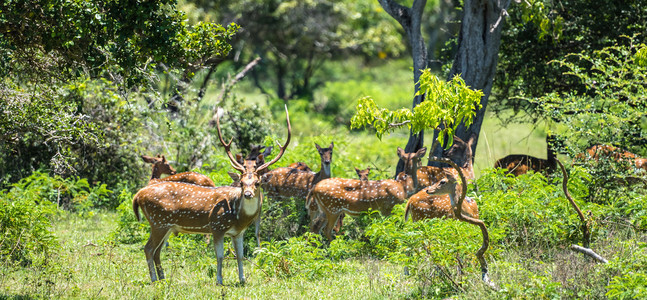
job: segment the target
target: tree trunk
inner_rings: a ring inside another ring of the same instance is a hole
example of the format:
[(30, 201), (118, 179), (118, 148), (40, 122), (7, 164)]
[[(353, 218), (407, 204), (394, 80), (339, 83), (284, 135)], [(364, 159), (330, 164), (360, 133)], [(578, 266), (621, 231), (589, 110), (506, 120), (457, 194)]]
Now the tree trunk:
[[(415, 89), (414, 94), (419, 91), (419, 79), (423, 69), (427, 68), (427, 49), (421, 33), (421, 19), (427, 0), (415, 0), (411, 8), (403, 6), (391, 0), (379, 0), (379, 2), (386, 12), (390, 14), (395, 20), (399, 22), (407, 35), (412, 52), (414, 79)], [(424, 143), (424, 130), (417, 134), (410, 132), (410, 136), (407, 145), (404, 147), (406, 152), (414, 152), (423, 147)], [(412, 108), (424, 101), (424, 96), (414, 96)], [(404, 162), (399, 160), (396, 170), (396, 175), (404, 169)]]
[[(476, 134), (476, 139), (472, 146), (473, 154), (475, 152), (481, 127), (484, 119), (489, 97), (491, 91), (497, 63), (503, 20), (507, 14), (506, 10), (511, 0), (464, 0), (463, 17), (459, 35), (457, 53), (449, 76), (449, 80), (459, 74), (471, 89), (479, 89), (483, 91), (484, 95), (481, 100), (482, 108), (477, 111), (473, 124), (468, 127), (461, 123), (456, 130), (456, 135), (466, 141), (472, 133)], [(431, 149), (434, 156), (442, 157), (442, 149), (440, 145), (435, 149)], [(434, 141), (437, 137), (437, 131), (434, 135)]]

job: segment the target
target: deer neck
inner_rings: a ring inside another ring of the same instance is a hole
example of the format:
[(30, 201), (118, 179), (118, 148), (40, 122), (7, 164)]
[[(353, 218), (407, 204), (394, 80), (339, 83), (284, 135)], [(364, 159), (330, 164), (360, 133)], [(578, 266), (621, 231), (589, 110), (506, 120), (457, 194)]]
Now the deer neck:
[(155, 179), (159, 179), (161, 177), (161, 173), (159, 167), (157, 165), (153, 165), (152, 170), (151, 180)]
[(237, 207), (237, 211), (233, 213), (237, 214), (237, 219), (240, 219), (244, 217), (250, 217), (255, 218), (259, 214), (260, 210), (262, 204), (261, 191), (257, 191), (256, 195), (251, 198), (247, 198), (242, 195), (242, 188), (241, 190), (241, 194), (237, 197), (238, 205), (234, 205)]
[(315, 184), (324, 179), (330, 178), (332, 177), (331, 170), (331, 165), (329, 165), (326, 167), (322, 162), (320, 169), (320, 171), (316, 173), (314, 177), (313, 184)]

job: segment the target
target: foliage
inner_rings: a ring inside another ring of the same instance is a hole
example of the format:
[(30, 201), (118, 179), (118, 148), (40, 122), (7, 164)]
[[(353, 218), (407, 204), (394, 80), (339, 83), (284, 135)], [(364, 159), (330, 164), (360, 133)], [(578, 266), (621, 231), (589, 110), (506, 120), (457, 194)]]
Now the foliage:
[[(585, 88), (572, 77), (563, 74), (558, 64), (548, 64), (554, 60), (563, 60), (568, 54), (584, 52), (590, 55), (595, 51), (622, 42), (621, 35), (631, 36), (647, 32), (647, 2), (643, 0), (636, 0), (620, 2), (609, 0), (591, 2), (578, 0), (554, 1), (536, 0), (538, 1), (523, 1), (516, 5), (511, 5), (508, 10), (509, 16), (506, 21), (503, 31), (496, 77), (493, 90), (493, 99), (490, 103), (490, 110), (501, 114), (496, 114), (506, 122), (518, 123), (531, 121), (536, 122), (539, 116), (535, 112), (536, 105), (527, 101), (526, 98), (539, 97), (551, 92), (564, 93), (575, 90), (581, 92)], [(504, 114), (513, 108), (515, 114), (511, 116)]]
[(123, 3), (111, 1), (5, 1), (0, 9), (1, 33), (0, 40), (5, 50), (2, 64), (10, 67), (2, 70), (23, 76), (31, 82), (46, 81), (49, 74), (57, 79), (76, 78), (79, 71), (87, 73), (94, 78), (107, 70), (115, 80), (118, 76), (129, 85), (146, 81), (154, 69), (156, 63), (163, 63), (171, 68), (185, 68), (192, 64), (197, 65), (204, 64), (210, 58), (225, 57), (232, 47), (227, 42), (235, 33), (238, 26), (232, 25), (227, 28), (211, 23), (200, 23), (192, 26), (185, 23), (183, 13), (176, 9), (174, 0), (149, 1), (145, 3)]
[(322, 236), (310, 233), (306, 233), (304, 236), (290, 238), (286, 241), (277, 241), (270, 243), (264, 242), (261, 248), (255, 251), (256, 261), (257, 265), (269, 276), (275, 276), (281, 278), (286, 278), (297, 276), (310, 280), (324, 276), (332, 272), (338, 272), (343, 270), (343, 266), (334, 263), (327, 259), (327, 250), (322, 247)]
[(643, 146), (647, 140), (647, 120), (644, 116), (647, 112), (647, 68), (636, 62), (638, 52), (647, 48), (644, 44), (634, 44), (637, 40), (628, 37), (629, 45), (618, 45), (607, 47), (589, 54), (584, 52), (567, 56), (566, 59), (554, 62), (564, 69), (563, 74), (572, 76), (585, 87), (583, 91), (555, 92), (531, 101), (537, 104), (539, 113), (547, 118), (557, 122), (566, 128), (564, 136), (568, 142), (569, 150), (581, 153), (584, 148), (597, 143), (618, 145), (640, 154), (646, 154)]
[[(118, 199), (121, 199), (120, 204), (117, 208), (117, 225), (110, 235), (110, 239), (116, 242), (128, 244), (137, 243), (141, 243), (147, 239), (150, 231), (150, 227), (148, 223), (145, 219), (140, 222), (137, 220), (133, 212), (133, 194), (124, 189), (120, 193)], [(140, 216), (144, 216), (140, 211)]]
[(225, 58), (231, 49), (229, 42), (239, 27), (232, 23), (226, 28), (215, 23), (203, 22), (191, 25), (184, 22), (184, 14), (176, 8), (174, 0), (149, 1), (145, 3), (123, 3), (111, 1), (4, 1), (0, 6), (0, 66), (0, 119), (0, 162), (9, 167), (1, 169), (3, 181), (15, 182), (37, 169), (45, 168), (64, 176), (79, 175), (92, 182), (101, 181), (115, 186), (125, 181), (135, 181), (143, 177), (134, 165), (146, 140), (141, 127), (142, 121), (158, 112), (166, 101), (156, 88), (158, 71), (173, 74), (183, 72), (183, 78), (189, 80), (202, 68), (214, 65)]
[(313, 90), (326, 81), (326, 76), (315, 76), (320, 71), (323, 62), (332, 59), (346, 59), (352, 54), (363, 55), (367, 58), (383, 58), (389, 55), (397, 56), (404, 50), (396, 24), (383, 13), (377, 3), (362, 1), (317, 0), (313, 1), (271, 1), (245, 0), (243, 1), (218, 1), (214, 8), (220, 18), (240, 24), (243, 28), (238, 37), (237, 44), (250, 45), (242, 50), (243, 61), (250, 60), (243, 57), (263, 56), (263, 60), (258, 68), (253, 71), (254, 83), (264, 93), (274, 98), (285, 99), (304, 98), (312, 101)]
[(480, 109), (480, 100), (483, 95), (482, 91), (475, 91), (466, 86), (461, 76), (456, 76), (449, 82), (442, 81), (426, 68), (420, 78), (418, 95), (426, 95), (427, 99), (417, 106), (412, 111), (404, 108), (394, 111), (378, 107), (370, 97), (366, 97), (359, 99), (356, 113), (351, 120), (351, 128), (357, 128), (369, 126), (375, 128), (377, 136), (381, 139), (384, 133), (389, 133), (395, 128), (406, 125), (412, 132), (416, 133), (428, 128), (440, 130), (439, 141), (442, 145), (445, 135), (449, 140), (448, 146), (453, 144), (453, 138), (456, 127), (463, 122), (469, 127), (477, 110)]
[(54, 194), (51, 185), (61, 182), (40, 173), (36, 173), (16, 184), (9, 190), (0, 191), (0, 257), (4, 262), (17, 262), (27, 266), (35, 259), (43, 254), (47, 256), (58, 250), (59, 245), (50, 228), (50, 219), (56, 212), (56, 202), (47, 201), (47, 195), (51, 198)]

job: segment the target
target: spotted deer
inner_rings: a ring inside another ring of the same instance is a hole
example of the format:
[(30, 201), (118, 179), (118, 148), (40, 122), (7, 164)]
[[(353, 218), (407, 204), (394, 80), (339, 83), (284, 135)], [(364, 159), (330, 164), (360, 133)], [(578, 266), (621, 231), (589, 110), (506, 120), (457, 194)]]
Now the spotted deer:
[[(438, 197), (448, 197), (451, 211), (452, 210), (452, 218), (460, 220), (479, 227), (482, 234), (482, 244), (476, 254), (481, 267), (482, 280), (491, 287), (494, 287), (493, 283), (489, 281), (487, 261), (485, 261), (484, 254), (487, 250), (489, 246), (489, 233), (483, 221), (478, 219), (478, 212), (463, 211), (464, 208), (470, 208), (470, 205), (464, 205), (465, 196), (467, 188), (467, 180), (464, 175), (465, 171), (449, 158), (442, 158), (430, 157), (429, 160), (448, 164), (452, 167), (443, 169), (444, 176), (443, 178), (427, 187), (419, 192)], [(405, 216), (405, 221), (409, 211), (409, 202)], [(405, 268), (405, 273), (408, 271)], [(474, 137), (473, 135), (470, 140)]]
[(224, 257), (224, 237), (228, 236), (232, 238), (238, 264), (239, 279), (242, 284), (246, 281), (243, 272), (243, 239), (245, 231), (258, 216), (262, 202), (260, 194), (257, 190), (262, 178), (258, 174), (281, 158), (290, 141), (291, 133), (288, 111), (285, 107), (288, 132), (285, 144), (281, 146), (278, 155), (270, 161), (258, 166), (246, 167), (237, 162), (230, 150), (231, 140), (228, 144), (223, 140), (218, 116), (216, 120), (218, 136), (229, 158), (232, 167), (239, 172), (240, 187), (227, 186), (212, 188), (178, 182), (165, 182), (147, 186), (138, 191), (133, 200), (133, 210), (137, 218), (140, 219), (139, 211), (140, 207), (150, 225), (151, 230), (149, 239), (144, 248), (152, 282), (165, 278), (160, 261), (161, 246), (171, 233), (176, 232), (205, 234), (209, 232), (213, 235), (217, 260), (217, 283), (222, 285), (222, 264)]
[[(320, 210), (325, 215), (326, 221), (324, 233), (329, 240), (332, 240), (332, 230), (340, 216), (344, 214), (357, 215), (370, 209), (376, 210), (380, 211), (383, 215), (389, 215), (394, 205), (405, 202), (406, 198), (414, 191), (413, 181), (410, 176), (402, 172), (394, 179), (389, 179), (374, 181), (364, 181), (356, 179), (336, 178), (331, 178), (323, 180), (316, 184), (308, 196), (308, 202), (315, 202)], [(315, 226), (312, 222), (310, 226)]]
[[(321, 159), (321, 166), (319, 172), (305, 171), (293, 168), (286, 167), (282, 168), (277, 168), (269, 172), (272, 176), (267, 183), (262, 186), (267, 196), (273, 199), (288, 199), (292, 197), (306, 199), (307, 195), (314, 185), (322, 180), (331, 177), (331, 165), (334, 146), (332, 141), (328, 148), (323, 148), (315, 143), (316, 147)], [(315, 203), (306, 203), (306, 208), (311, 219), (316, 218), (323, 223), (323, 217), (318, 214), (318, 209)]]
[(508, 169), (507, 170), (506, 174), (513, 174), (515, 177), (526, 173), (531, 170), (535, 172), (544, 172), (545, 174), (549, 174), (556, 170), (556, 155), (551, 146), (552, 146), (554, 139), (552, 135), (547, 135), (546, 139), (547, 155), (547, 159), (543, 159), (528, 155), (522, 154), (512, 154), (495, 161), (494, 168)]
[[(355, 167), (356, 174), (358, 175), (359, 180), (364, 181), (369, 181), (368, 176), (370, 173), (370, 166), (366, 169), (361, 170)], [(324, 224), (323, 219), (326, 216), (320, 212), (319, 214), (321, 215), (320, 221), (315, 221), (314, 224), (311, 224), (311, 232), (320, 232)], [(343, 224), (343, 220), (346, 214), (341, 214), (335, 225), (333, 229), (334, 232), (339, 233)]]
[[(416, 193), (425, 187), (429, 186), (436, 182), (442, 178), (447, 167), (424, 166), (420, 166), (420, 158), (424, 156), (426, 152), (426, 148), (422, 148), (413, 153), (408, 153), (398, 147), (398, 155), (404, 162), (404, 172), (414, 179)], [(448, 149), (443, 151), (443, 156), (450, 159), (458, 164), (466, 177), (470, 180), (474, 180), (474, 173), (472, 161), (472, 146), (477, 136), (473, 135), (466, 142), (454, 135), (454, 144)]]
[[(148, 185), (163, 182), (173, 181), (189, 183), (204, 186), (214, 187), (215, 185), (211, 179), (205, 175), (194, 172), (188, 172), (176, 173), (175, 169), (169, 164), (164, 155), (159, 155), (158, 153), (157, 157), (153, 157), (142, 155), (141, 157), (144, 161), (153, 165), (151, 178)], [(160, 178), (162, 174), (166, 174), (171, 175), (164, 178)]]
[(647, 158), (642, 158), (633, 153), (610, 145), (599, 144), (588, 148), (585, 153), (581, 153), (576, 156), (576, 159), (580, 160), (591, 159), (598, 161), (602, 157), (607, 157), (619, 162), (625, 160), (632, 161), (635, 166), (636, 170), (640, 171), (642, 170), (647, 171)]
[[(457, 178), (459, 177), (456, 170), (452, 167), (441, 167), (425, 166), (417, 170), (419, 184), (423, 188), (410, 197), (406, 204), (405, 220), (408, 220), (409, 214), (413, 221), (430, 218), (439, 218), (441, 217), (454, 218), (451, 198), (446, 193), (439, 195), (426, 193), (426, 187), (435, 185), (439, 183), (448, 181), (450, 177)], [(459, 168), (463, 176), (469, 181), (474, 180), (474, 174), (472, 162), (472, 144), (475, 139), (474, 134), (466, 143), (459, 138), (454, 136), (454, 144), (443, 154), (449, 159), (460, 164)], [(479, 215), (477, 203), (471, 198), (467, 197), (463, 204), (462, 208), (467, 215), (477, 219)], [(463, 192), (462, 190), (457, 192), (458, 195)], [(462, 185), (455, 185), (460, 189)]]
[(360, 180), (364, 181), (368, 181), (368, 175), (370, 174), (370, 170), (371, 168), (369, 167), (365, 169), (361, 170), (355, 167), (356, 174), (357, 174)]
[[(414, 222), (419, 220), (445, 217), (456, 219), (454, 215), (455, 195), (462, 196), (463, 191), (461, 185), (459, 184), (455, 175), (450, 169), (446, 169), (444, 177), (410, 197), (406, 204), (405, 213), (405, 221), (408, 221), (410, 215)], [(462, 207), (462, 212), (471, 217), (478, 219), (479, 217), (478, 207), (475, 201), (471, 198), (465, 197)]]

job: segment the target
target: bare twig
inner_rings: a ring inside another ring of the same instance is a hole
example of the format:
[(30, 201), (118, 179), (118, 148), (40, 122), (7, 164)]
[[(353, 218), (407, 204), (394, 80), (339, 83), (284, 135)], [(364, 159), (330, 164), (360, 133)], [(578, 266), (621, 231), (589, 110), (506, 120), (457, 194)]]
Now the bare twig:
[(590, 248), (586, 248), (576, 245), (572, 244), (570, 249), (574, 251), (579, 252), (588, 256), (602, 263), (607, 263), (608, 261), (604, 258), (596, 253), (591, 249)]

